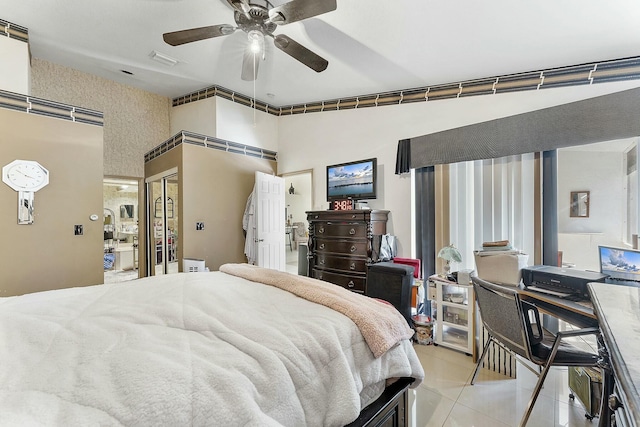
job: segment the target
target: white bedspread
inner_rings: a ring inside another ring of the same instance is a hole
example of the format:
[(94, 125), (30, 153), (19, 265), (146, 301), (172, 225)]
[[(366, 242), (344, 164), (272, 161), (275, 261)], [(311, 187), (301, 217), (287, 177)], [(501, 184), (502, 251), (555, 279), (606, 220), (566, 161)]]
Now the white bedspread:
[(405, 340), (376, 360), (352, 320), (326, 307), (309, 302), (279, 289), (255, 283), (219, 272), (167, 275), (120, 284), (68, 289), (0, 299), (0, 426), (36, 425), (217, 426), (268, 426), (343, 425), (354, 420), (361, 409), (380, 393), (387, 377), (417, 377), (414, 387), (422, 381), (424, 373), (410, 342)]

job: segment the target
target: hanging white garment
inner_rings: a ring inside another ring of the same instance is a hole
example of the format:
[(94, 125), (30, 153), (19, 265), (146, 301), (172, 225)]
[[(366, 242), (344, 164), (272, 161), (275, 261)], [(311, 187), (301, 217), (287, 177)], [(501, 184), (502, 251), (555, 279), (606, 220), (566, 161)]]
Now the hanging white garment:
[(250, 264), (255, 265), (256, 258), (255, 243), (255, 208), (254, 201), (255, 185), (254, 188), (247, 200), (243, 217), (243, 229), (246, 231), (245, 240), (244, 252), (247, 258), (247, 262)]

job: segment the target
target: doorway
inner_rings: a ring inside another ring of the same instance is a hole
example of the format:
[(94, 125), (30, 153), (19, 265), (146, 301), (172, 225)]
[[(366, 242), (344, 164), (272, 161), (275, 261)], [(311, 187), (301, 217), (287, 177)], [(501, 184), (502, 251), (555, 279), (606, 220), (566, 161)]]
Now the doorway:
[(138, 208), (139, 186), (138, 181), (130, 178), (112, 177), (103, 178), (103, 211), (104, 251), (104, 283), (115, 283), (133, 280), (139, 278), (138, 265), (138, 224), (139, 212)]
[(179, 273), (178, 233), (179, 218), (178, 214), (179, 192), (177, 168), (160, 174), (146, 179), (147, 203), (148, 209), (147, 252), (147, 270), (150, 275), (158, 275)]
[(285, 179), (285, 208), (286, 224), (285, 233), (286, 271), (295, 274), (299, 274), (303, 271), (299, 268), (299, 257), (301, 256), (306, 260), (308, 233), (308, 225), (306, 212), (312, 210), (313, 198), (313, 169), (305, 170), (288, 173), (280, 175)]

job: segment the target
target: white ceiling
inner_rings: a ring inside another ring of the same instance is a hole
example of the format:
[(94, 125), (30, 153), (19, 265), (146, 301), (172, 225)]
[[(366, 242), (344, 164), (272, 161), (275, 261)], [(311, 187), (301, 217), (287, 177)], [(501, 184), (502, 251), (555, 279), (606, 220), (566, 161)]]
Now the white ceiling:
[[(316, 73), (274, 47), (267, 39), (266, 61), (262, 62), (256, 83), (240, 80), (242, 58), (246, 36), (241, 30), (231, 35), (173, 47), (164, 43), (162, 33), (223, 23), (234, 24), (233, 11), (225, 0), (0, 0), (0, 18), (28, 28), (32, 56), (173, 98), (213, 85), (218, 85), (277, 106), (289, 105), (461, 81), (640, 55), (640, 0), (488, 0), (478, 1), (408, 0), (337, 0), (337, 10), (299, 22), (278, 27), (274, 34), (285, 34), (330, 61), (327, 71)], [(154, 50), (176, 59), (180, 62), (171, 68), (152, 60), (149, 55)], [(271, 0), (274, 5), (284, 4), (287, 0)], [(127, 69), (133, 76), (120, 72)]]

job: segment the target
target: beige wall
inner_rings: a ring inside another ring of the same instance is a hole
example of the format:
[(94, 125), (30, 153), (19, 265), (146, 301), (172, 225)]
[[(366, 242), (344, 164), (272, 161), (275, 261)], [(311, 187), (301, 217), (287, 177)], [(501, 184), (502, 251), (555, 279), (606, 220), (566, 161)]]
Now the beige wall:
[(216, 115), (217, 97), (212, 97), (198, 101), (176, 106), (171, 108), (170, 116), (171, 128), (171, 135), (175, 135), (179, 132), (184, 130), (208, 136), (217, 136), (216, 123)]
[[(178, 258), (197, 258), (205, 260), (205, 265), (211, 270), (217, 270), (221, 264), (232, 262), (247, 262), (244, 253), (244, 239), (242, 231), (242, 219), (247, 199), (253, 188), (256, 171), (274, 174), (276, 166), (275, 162), (242, 155), (227, 153), (223, 151), (189, 144), (183, 144), (146, 164), (146, 176), (152, 176), (178, 166), (179, 191), (178, 204), (178, 216), (181, 220), (178, 229)], [(196, 231), (196, 222), (204, 222), (204, 230)]]
[[(232, 154), (217, 150), (185, 144), (183, 148), (183, 159), (182, 206), (183, 229), (184, 257), (205, 259), (206, 266), (215, 271), (223, 264), (230, 262), (247, 262), (244, 253), (244, 238), (242, 232), (242, 220), (247, 198), (252, 191), (255, 179), (255, 170), (272, 174), (277, 170), (275, 162), (237, 154)], [(195, 231), (195, 224), (198, 220), (205, 223), (205, 230)]]
[[(50, 184), (35, 194), (34, 209), (36, 214), (32, 225), (17, 225), (17, 192), (0, 182), (0, 220), (3, 243), (0, 247), (0, 296), (4, 297), (45, 290), (103, 283), (102, 164), (102, 143), (103, 131), (101, 127), (8, 110), (0, 108), (0, 164), (4, 165), (16, 159), (37, 161), (50, 171)], [(75, 237), (73, 228), (76, 224), (84, 226), (84, 235)], [(89, 219), (95, 213), (99, 218), (96, 222)]]
[(55, 64), (47, 61), (34, 58), (32, 62), (31, 95), (37, 97), (96, 110), (104, 113), (104, 174), (113, 176), (144, 177), (144, 154), (170, 137), (169, 118), (170, 102), (168, 98)]

